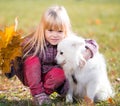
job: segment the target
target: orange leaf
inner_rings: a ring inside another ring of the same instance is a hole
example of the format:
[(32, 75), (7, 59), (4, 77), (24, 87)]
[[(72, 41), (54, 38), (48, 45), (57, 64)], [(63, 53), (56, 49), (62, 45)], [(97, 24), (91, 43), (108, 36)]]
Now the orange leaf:
[(92, 100), (87, 96), (85, 96), (84, 99), (87, 104), (87, 106), (94, 106), (94, 104)]
[(97, 25), (101, 24), (101, 20), (99, 19), (95, 19), (95, 21), (96, 25)]
[(109, 98), (108, 101), (109, 103), (114, 104), (114, 102), (112, 98)]

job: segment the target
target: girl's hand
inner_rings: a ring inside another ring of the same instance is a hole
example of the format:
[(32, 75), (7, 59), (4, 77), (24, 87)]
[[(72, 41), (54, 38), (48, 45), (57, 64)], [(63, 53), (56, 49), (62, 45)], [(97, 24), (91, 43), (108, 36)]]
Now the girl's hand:
[(83, 54), (83, 58), (87, 61), (92, 57), (92, 54), (91, 50), (87, 48)]

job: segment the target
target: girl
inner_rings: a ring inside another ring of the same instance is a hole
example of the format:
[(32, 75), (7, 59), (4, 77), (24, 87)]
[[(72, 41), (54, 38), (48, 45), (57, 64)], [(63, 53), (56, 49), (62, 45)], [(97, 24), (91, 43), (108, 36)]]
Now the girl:
[[(23, 65), (24, 83), (26, 85), (30, 88), (31, 93), (36, 104), (41, 105), (44, 103), (50, 103), (50, 100), (49, 95), (55, 91), (59, 93), (59, 94), (63, 94), (67, 92), (68, 86), (64, 73), (64, 72), (60, 66), (56, 64), (55, 58), (57, 51), (57, 44), (63, 39), (67, 36), (71, 35), (72, 31), (71, 30), (71, 26), (69, 18), (67, 13), (64, 7), (62, 6), (53, 6), (49, 8), (48, 9), (48, 10), (44, 12), (44, 13), (41, 19), (40, 23), (37, 28), (35, 32), (28, 36), (25, 40), (23, 44)], [(86, 40), (86, 48), (88, 48), (84, 54), (83, 54), (86, 60), (87, 60), (92, 57), (97, 50), (98, 48), (97, 44), (92, 40)]]

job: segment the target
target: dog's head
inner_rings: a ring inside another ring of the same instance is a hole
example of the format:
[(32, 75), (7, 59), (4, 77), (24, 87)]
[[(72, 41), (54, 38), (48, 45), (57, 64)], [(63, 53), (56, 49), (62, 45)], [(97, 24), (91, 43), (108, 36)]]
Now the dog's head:
[(60, 64), (63, 68), (65, 64), (70, 65), (74, 66), (72, 65), (74, 64), (79, 65), (79, 61), (82, 55), (82, 53), (85, 49), (85, 40), (82, 38), (75, 36), (70, 37), (72, 36), (68, 37), (67, 37), (61, 41), (58, 45), (57, 50), (57, 54), (56, 59), (58, 64)]

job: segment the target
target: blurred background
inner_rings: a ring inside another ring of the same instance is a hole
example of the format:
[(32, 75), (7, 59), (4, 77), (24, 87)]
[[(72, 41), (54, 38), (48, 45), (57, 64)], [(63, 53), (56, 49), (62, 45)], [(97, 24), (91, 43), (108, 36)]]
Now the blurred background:
[[(12, 25), (14, 22), (15, 17), (18, 17), (18, 29), (22, 30), (23, 32), (23, 36), (25, 36), (35, 29), (34, 28), (38, 25), (41, 18), (42, 13), (50, 6), (55, 5), (61, 5), (65, 7), (69, 15), (71, 22), (74, 33), (75, 32), (79, 35), (83, 37), (93, 39), (97, 41), (98, 42), (100, 51), (103, 53), (106, 59), (107, 66), (109, 78), (117, 94), (115, 98), (118, 104), (119, 102), (120, 104), (120, 43), (119, 45), (120, 39), (120, 0), (0, 0), (0, 29), (2, 29), (6, 26)], [(8, 98), (3, 94), (5, 93), (0, 93), (0, 99), (1, 101), (4, 97)], [(0, 77), (1, 78), (0, 83), (1, 87), (2, 86), (5, 78), (4, 79)], [(13, 83), (12, 80), (7, 80), (8, 82), (6, 83)]]

